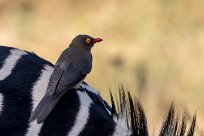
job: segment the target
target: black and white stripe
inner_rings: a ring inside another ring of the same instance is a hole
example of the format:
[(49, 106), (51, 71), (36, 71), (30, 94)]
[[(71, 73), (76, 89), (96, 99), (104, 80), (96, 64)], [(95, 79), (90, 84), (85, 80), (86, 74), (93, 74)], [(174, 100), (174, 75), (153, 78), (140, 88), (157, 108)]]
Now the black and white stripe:
[(38, 79), (41, 75), (41, 71), (45, 65), (49, 65), (52, 67), (50, 63), (43, 60), (35, 55), (18, 49), (0, 46), (0, 50), (1, 54), (1, 59), (5, 59), (1, 62), (0, 75), (1, 79), (0, 84), (0, 93), (2, 96), (2, 105), (0, 120), (0, 135), (23, 135), (27, 133), (29, 126), (28, 121), (32, 108), (34, 102), (32, 96), (34, 91), (32, 89)]
[[(32, 110), (34, 110), (39, 102), (43, 96), (47, 88), (49, 79), (50, 79), (51, 74), (53, 70), (53, 67), (47, 64), (45, 64), (37, 81), (35, 82), (33, 87), (32, 88)], [(26, 136), (36, 135), (40, 130), (42, 125), (43, 124), (37, 124), (37, 122), (31, 122), (29, 125), (28, 132), (27, 130)]]
[(0, 76), (1, 74), (0, 78), (0, 82), (1, 81), (5, 79), (10, 75), (11, 75), (12, 71), (15, 67), (15, 66), (18, 61), (23, 55), (27, 54), (26, 52), (16, 49), (11, 49), (10, 51), (10, 55), (4, 60), (0, 71)]
[(13, 48), (2, 46), (0, 46), (0, 136), (134, 136), (139, 135), (143, 136), (148, 134), (146, 119), (142, 107), (138, 102), (134, 102), (134, 99), (128, 94), (127, 96), (122, 90), (120, 97), (117, 99), (119, 106), (115, 106), (113, 98), (112, 99), (112, 109), (88, 84), (84, 83), (78, 90), (71, 90), (65, 94), (48, 117), (43, 124), (38, 124), (35, 122), (28, 123), (28, 121), (32, 111), (37, 105), (47, 89), (49, 79), (53, 70), (53, 65), (45, 60), (32, 53)]

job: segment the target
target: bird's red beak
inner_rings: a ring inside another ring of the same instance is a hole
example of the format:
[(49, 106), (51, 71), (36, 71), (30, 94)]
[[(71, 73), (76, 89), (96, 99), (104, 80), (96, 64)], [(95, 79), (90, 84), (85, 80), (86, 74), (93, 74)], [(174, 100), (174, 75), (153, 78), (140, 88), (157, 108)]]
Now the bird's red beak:
[(96, 38), (91, 42), (94, 44), (98, 42), (100, 42), (104, 40), (100, 38)]

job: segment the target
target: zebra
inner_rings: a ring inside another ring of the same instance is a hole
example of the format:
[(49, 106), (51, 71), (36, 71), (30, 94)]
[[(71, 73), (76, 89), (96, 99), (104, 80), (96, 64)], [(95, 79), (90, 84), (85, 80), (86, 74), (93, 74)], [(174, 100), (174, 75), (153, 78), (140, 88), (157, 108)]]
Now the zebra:
[[(62, 98), (48, 117), (42, 124), (37, 124), (37, 122), (29, 122), (29, 120), (31, 113), (43, 96), (47, 88), (49, 79), (53, 70), (53, 64), (41, 58), (34, 53), (11, 47), (4, 46), (0, 46), (0, 136), (147, 136), (149, 135), (146, 116), (141, 103), (121, 86), (118, 90), (118, 95), (114, 98), (110, 90), (111, 107), (91, 86), (84, 82), (83, 82), (79, 89), (68, 91)], [(184, 135), (193, 136), (196, 123), (196, 116), (193, 116), (187, 132), (187, 120), (184, 114), (181, 122), (176, 115), (174, 105), (172, 104), (161, 128), (159, 136), (182, 136)]]

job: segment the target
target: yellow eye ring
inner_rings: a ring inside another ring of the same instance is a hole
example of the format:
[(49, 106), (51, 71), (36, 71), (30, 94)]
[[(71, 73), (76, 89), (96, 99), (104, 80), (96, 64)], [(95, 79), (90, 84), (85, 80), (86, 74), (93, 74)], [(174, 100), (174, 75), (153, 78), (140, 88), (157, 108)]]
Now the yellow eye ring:
[(90, 41), (90, 38), (86, 38), (86, 43), (90, 43), (91, 39)]

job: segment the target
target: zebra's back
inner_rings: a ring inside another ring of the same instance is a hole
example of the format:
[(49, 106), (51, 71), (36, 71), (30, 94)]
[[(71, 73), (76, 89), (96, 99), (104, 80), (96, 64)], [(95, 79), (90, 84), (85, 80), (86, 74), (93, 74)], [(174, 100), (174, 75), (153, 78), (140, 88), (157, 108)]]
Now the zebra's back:
[[(29, 123), (28, 121), (32, 112), (39, 102), (47, 89), (48, 84), (53, 68), (53, 64), (32, 53), (18, 49), (4, 46), (0, 46), (0, 136), (148, 136), (147, 120), (141, 104), (136, 100), (130, 94), (126, 94), (122, 88), (119, 89), (119, 96), (115, 101), (111, 94), (112, 108), (87, 84), (83, 83), (81, 88), (77, 90), (70, 90), (65, 94), (45, 121), (41, 125), (34, 122)], [(194, 133), (196, 118), (194, 117), (192, 122), (190, 123), (188, 133), (186, 130), (186, 125), (187, 123), (185, 115), (181, 123), (175, 115), (174, 107), (172, 105), (161, 128), (160, 136), (177, 136), (187, 134), (188, 136), (192, 136)]]

